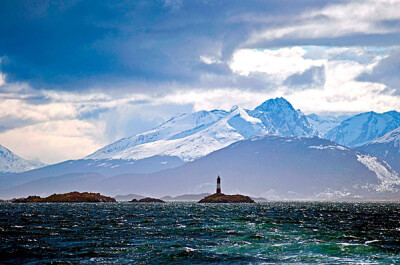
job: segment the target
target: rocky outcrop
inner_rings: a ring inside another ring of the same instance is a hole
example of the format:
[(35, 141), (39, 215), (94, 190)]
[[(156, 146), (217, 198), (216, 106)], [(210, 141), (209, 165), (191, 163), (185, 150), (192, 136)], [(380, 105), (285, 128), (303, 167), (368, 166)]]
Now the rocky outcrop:
[(100, 193), (94, 193), (82, 192), (84, 193), (76, 192), (69, 192), (71, 193), (59, 194), (54, 194), (44, 198), (42, 198), (39, 196), (30, 196), (26, 198), (13, 199), (12, 202), (17, 203), (44, 203), (48, 202), (59, 203), (68, 203), (91, 202), (115, 202), (117, 201), (113, 198), (101, 195)]
[(222, 193), (215, 193), (204, 198), (197, 203), (255, 203), (255, 201), (250, 198), (250, 197), (242, 195), (226, 195)]
[(147, 197), (145, 198), (139, 200), (135, 199), (134, 199), (129, 202), (147, 203), (155, 203), (153, 202), (160, 203), (165, 203), (165, 201), (162, 201), (164, 200), (154, 198)]

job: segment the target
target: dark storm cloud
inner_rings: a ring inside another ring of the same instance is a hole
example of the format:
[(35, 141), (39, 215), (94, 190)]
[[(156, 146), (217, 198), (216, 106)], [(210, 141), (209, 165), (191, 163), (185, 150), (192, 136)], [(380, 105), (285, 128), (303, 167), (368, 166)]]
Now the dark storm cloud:
[(317, 87), (321, 87), (324, 85), (325, 81), (325, 67), (323, 66), (316, 66), (310, 68), (302, 73), (293, 75), (289, 77), (284, 81), (284, 85), (291, 87), (299, 87), (308, 88)]
[(3, 132), (8, 131), (10, 128), (6, 126), (0, 125), (0, 133)]
[(0, 133), (3, 132), (17, 128), (35, 124), (37, 121), (33, 119), (30, 118), (26, 118), (16, 117), (12, 115), (8, 115), (0, 117)]
[[(321, 7), (333, 1), (287, 1), (283, 0), (265, 1), (102, 1), (95, 0), (75, 1), (13, 1), (0, 1), (0, 41), (1, 71), (7, 75), (7, 82), (25, 81), (35, 88), (74, 90), (95, 87), (110, 87), (119, 83), (140, 82), (178, 82), (182, 84), (192, 84), (198, 82), (199, 75), (206, 73), (221, 77), (232, 76), (226, 65), (203, 65), (198, 58), (202, 55), (220, 56), (222, 61), (230, 58), (232, 51), (245, 41), (248, 35), (255, 30), (278, 26), (286, 22), (286, 18), (294, 16), (308, 9)], [(259, 47), (287, 45), (282, 41), (263, 44)], [(256, 18), (269, 18), (268, 22)]]
[(359, 81), (376, 82), (382, 83), (388, 86), (388, 87), (396, 90), (396, 94), (400, 94), (400, 50), (396, 50), (391, 53), (388, 57), (381, 60), (378, 65), (374, 67), (371, 73), (365, 73), (361, 75), (357, 78)]

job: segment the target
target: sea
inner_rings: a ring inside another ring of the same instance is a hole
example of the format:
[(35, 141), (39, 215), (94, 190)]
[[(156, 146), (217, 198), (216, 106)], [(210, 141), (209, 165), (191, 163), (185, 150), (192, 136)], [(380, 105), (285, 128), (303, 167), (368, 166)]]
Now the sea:
[(300, 202), (266, 202), (253, 204), (144, 203), (64, 203), (30, 204), (0, 203), (0, 264), (400, 264), (400, 203)]

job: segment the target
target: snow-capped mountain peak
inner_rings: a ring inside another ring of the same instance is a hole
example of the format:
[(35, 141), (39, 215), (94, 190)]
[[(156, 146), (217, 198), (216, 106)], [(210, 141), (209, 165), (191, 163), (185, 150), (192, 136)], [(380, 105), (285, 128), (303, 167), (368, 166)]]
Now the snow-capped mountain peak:
[(257, 107), (249, 113), (252, 116), (261, 120), (270, 133), (278, 134), (284, 136), (315, 136), (319, 133), (312, 127), (303, 113), (299, 110), (295, 110), (291, 104), (284, 98), (280, 97), (280, 98), (271, 99), (266, 101)]
[(313, 136), (318, 134), (308, 122), (302, 111), (296, 111), (290, 103), (283, 98), (277, 98), (266, 101), (252, 111), (244, 109), (238, 106), (233, 106), (229, 112), (223, 110), (201, 111), (190, 114), (179, 114), (150, 131), (122, 139), (99, 150), (85, 158), (90, 159), (140, 159), (156, 155), (176, 156), (186, 161), (190, 161), (222, 148), (234, 142), (249, 138), (256, 135), (275, 134), (286, 136)]
[(44, 164), (40, 162), (27, 160), (20, 157), (12, 152), (8, 149), (1, 145), (0, 146), (0, 173), (15, 173), (22, 172), (34, 169), (45, 166)]
[(285, 99), (282, 97), (278, 97), (274, 99), (270, 99), (264, 102), (257, 107), (256, 106), (255, 111), (276, 111), (283, 110), (287, 109), (294, 110), (293, 106)]
[(176, 156), (186, 161), (190, 161), (222, 148), (232, 143), (255, 135), (266, 134), (267, 131), (261, 121), (248, 115), (244, 109), (237, 106), (229, 112), (218, 110), (208, 111), (201, 111), (188, 115), (184, 115), (169, 121), (149, 132), (128, 138), (123, 139), (103, 148), (86, 158), (91, 159), (104, 159), (108, 158), (117, 159), (140, 159), (157, 155)]
[[(196, 133), (207, 128), (219, 120), (227, 115), (227, 112), (222, 110), (214, 110), (210, 111), (201, 111), (190, 114), (182, 114), (175, 116), (157, 127), (149, 131), (119, 140), (105, 147), (86, 157), (88, 159), (100, 159), (117, 158), (128, 159), (121, 154), (126, 154), (127, 150), (140, 145), (156, 142), (162, 140), (174, 140), (184, 138)], [(135, 159), (128, 155), (129, 159)]]

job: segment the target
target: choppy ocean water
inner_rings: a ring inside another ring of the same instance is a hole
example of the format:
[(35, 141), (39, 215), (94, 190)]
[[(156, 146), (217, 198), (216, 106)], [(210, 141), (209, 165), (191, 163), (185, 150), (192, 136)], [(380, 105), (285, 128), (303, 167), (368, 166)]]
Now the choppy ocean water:
[(254, 204), (235, 204), (201, 205), (193, 203), (143, 204), (131, 203), (89, 204), (22, 204), (0, 203), (0, 264), (76, 264), (213, 264), (217, 263), (234, 264), (259, 264), (282, 263), (311, 264), (309, 263), (328, 264), (400, 264), (400, 203), (358, 203), (270, 202)]

